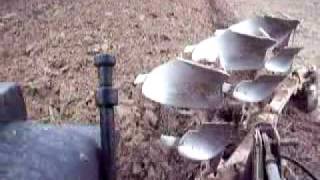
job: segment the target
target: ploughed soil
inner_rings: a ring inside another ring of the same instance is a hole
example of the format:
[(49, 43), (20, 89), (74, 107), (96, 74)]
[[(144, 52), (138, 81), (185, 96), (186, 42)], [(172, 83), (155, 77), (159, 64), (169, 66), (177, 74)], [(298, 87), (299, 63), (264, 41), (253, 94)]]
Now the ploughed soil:
[[(139, 73), (148, 72), (156, 66), (178, 56), (183, 50), (186, 45), (196, 43), (212, 34), (216, 28), (224, 27), (239, 20), (257, 14), (270, 13), (277, 15), (264, 1), (263, 6), (259, 6), (260, 0), (254, 0), (225, 3), (219, 0), (143, 0), (139, 1), (129, 0), (71, 0), (67, 1), (59, 0), (0, 0), (0, 81), (16, 81), (22, 85), (28, 109), (29, 118), (46, 123), (80, 123), (97, 124), (99, 120), (94, 98), (94, 92), (97, 85), (97, 74), (93, 62), (93, 56), (100, 52), (107, 52), (112, 54), (118, 59), (114, 71), (114, 84), (119, 90), (119, 104), (116, 110), (116, 126), (120, 133), (120, 139), (118, 147), (118, 165), (119, 179), (193, 179), (201, 177), (201, 169), (199, 163), (192, 162), (180, 157), (175, 153), (163, 147), (158, 140), (162, 133), (169, 133), (175, 135), (180, 135), (201, 122), (209, 120), (210, 116), (205, 112), (177, 113), (174, 109), (160, 106), (144, 98), (141, 94), (141, 87), (132, 85), (134, 80)], [(301, 161), (320, 176), (320, 122), (318, 110), (311, 115), (303, 114), (293, 107), (289, 107), (284, 113), (280, 126), (281, 134), (286, 137), (294, 137), (300, 140), (299, 146), (285, 149), (291, 156)], [(304, 4), (302, 0), (298, 0), (302, 5), (291, 3), (286, 0), (289, 4), (287, 9), (285, 2), (274, 6), (294, 14), (296, 19), (302, 19), (302, 28), (298, 30), (299, 45), (306, 46), (307, 52), (302, 53), (301, 58), (307, 58), (316, 59), (319, 55), (316, 50), (317, 43), (309, 44), (320, 37), (316, 29), (317, 14), (314, 9), (319, 6), (316, 0), (309, 1)], [(311, 10), (307, 11), (309, 4)]]

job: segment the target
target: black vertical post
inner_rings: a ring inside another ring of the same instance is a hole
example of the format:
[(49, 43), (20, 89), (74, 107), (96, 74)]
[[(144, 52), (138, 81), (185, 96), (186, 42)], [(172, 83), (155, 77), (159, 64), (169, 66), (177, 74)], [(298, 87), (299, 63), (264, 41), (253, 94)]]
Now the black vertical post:
[(95, 56), (94, 61), (96, 68), (97, 66), (99, 81), (99, 86), (96, 93), (96, 101), (100, 111), (100, 126), (101, 146), (102, 150), (101, 155), (101, 175), (103, 180), (116, 180), (115, 158), (116, 154), (115, 152), (116, 146), (115, 139), (114, 116), (114, 105), (117, 105), (118, 101), (118, 94), (117, 90), (112, 88), (112, 74), (113, 68), (116, 62), (114, 57), (110, 55), (106, 54), (100, 54)]

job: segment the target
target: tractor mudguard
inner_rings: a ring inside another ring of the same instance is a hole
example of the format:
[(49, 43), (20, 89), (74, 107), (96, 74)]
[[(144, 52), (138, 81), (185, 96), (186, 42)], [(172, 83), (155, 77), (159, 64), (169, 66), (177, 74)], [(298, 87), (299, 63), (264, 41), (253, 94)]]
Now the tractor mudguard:
[(64, 126), (41, 124), (24, 121), (25, 122), (0, 122), (0, 179), (11, 180), (95, 180), (99, 179), (99, 163), (100, 150), (98, 142), (100, 142), (99, 137), (99, 128), (92, 126), (62, 125)]
[(26, 120), (27, 118), (27, 114), (26, 107), (23, 96), (22, 91), (20, 87), (17, 83), (9, 82), (0, 82), (0, 121), (9, 121), (22, 120)]

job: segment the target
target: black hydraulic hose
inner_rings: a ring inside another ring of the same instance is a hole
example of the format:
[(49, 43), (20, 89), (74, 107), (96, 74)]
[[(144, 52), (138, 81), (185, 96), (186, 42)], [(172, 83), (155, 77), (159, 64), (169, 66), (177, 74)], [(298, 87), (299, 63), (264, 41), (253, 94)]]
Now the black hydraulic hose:
[(281, 154), (280, 156), (282, 156), (280, 157), (288, 161), (289, 161), (298, 167), (306, 173), (311, 179), (316, 180), (320, 180), (312, 173), (301, 163), (296, 160), (289, 157), (285, 155)]

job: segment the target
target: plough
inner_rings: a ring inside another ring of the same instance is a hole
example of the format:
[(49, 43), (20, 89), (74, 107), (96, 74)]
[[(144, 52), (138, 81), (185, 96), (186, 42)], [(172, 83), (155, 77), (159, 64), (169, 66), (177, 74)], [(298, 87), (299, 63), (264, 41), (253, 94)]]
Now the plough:
[[(300, 109), (306, 112), (310, 112), (316, 109), (318, 101), (317, 92), (317, 82), (316, 67), (309, 65), (302, 65), (295, 62), (295, 57), (302, 48), (289, 46), (299, 22), (295, 20), (289, 20), (266, 16), (262, 17), (258, 16), (230, 26), (229, 29), (217, 30), (213, 36), (200, 42), (195, 45), (187, 46), (183, 54), (179, 57), (155, 68), (149, 74), (142, 74), (137, 77), (135, 84), (142, 84), (142, 92), (145, 97), (161, 104), (178, 108), (199, 109), (209, 110), (222, 108), (227, 103), (233, 102), (241, 106), (242, 111), (240, 120), (233, 120), (232, 122), (218, 121), (203, 123), (197, 130), (189, 130), (181, 138), (163, 134), (160, 139), (166, 145), (177, 150), (180, 155), (192, 160), (204, 162), (215, 160), (218, 167), (213, 167), (214, 179), (289, 179), (295, 176), (289, 166), (285, 165), (284, 158), (280, 152), (281, 146), (291, 144), (288, 140), (280, 138), (277, 128), (279, 117), (287, 103), (291, 100), (299, 101)], [(241, 143), (232, 142), (232, 136), (238, 136), (239, 129), (248, 132)], [(226, 156), (226, 147), (231, 144), (238, 144), (238, 147)], [(243, 78), (239, 73), (251, 75)], [(314, 180), (315, 178), (311, 173), (307, 172)]]

